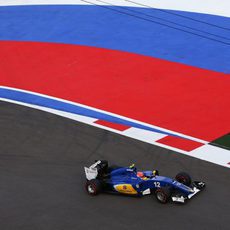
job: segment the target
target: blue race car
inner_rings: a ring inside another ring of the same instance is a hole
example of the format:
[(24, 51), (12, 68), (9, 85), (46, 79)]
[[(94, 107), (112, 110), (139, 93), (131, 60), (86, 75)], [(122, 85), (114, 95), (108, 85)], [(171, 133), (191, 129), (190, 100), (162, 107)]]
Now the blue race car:
[(99, 160), (89, 167), (85, 167), (86, 183), (86, 191), (91, 195), (96, 195), (103, 191), (107, 192), (137, 196), (142, 196), (150, 194), (153, 194), (159, 202), (163, 203), (167, 203), (171, 199), (175, 202), (179, 202), (183, 203), (192, 197), (199, 192), (205, 187), (205, 183), (200, 181), (192, 181), (190, 176), (186, 172), (181, 172), (176, 175), (175, 180), (168, 177), (160, 176), (158, 170), (148, 171), (138, 171), (134, 164), (129, 167), (125, 167), (113, 166), (109, 167), (107, 161), (103, 160)]

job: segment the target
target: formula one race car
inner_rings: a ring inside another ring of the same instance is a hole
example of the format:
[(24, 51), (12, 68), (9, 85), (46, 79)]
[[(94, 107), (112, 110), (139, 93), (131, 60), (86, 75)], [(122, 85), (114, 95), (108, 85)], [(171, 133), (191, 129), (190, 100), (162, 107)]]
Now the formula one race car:
[(90, 168), (84, 167), (87, 181), (86, 182), (86, 191), (91, 195), (96, 195), (103, 191), (107, 192), (137, 196), (142, 196), (150, 194), (154, 194), (157, 200), (162, 203), (167, 203), (171, 199), (175, 202), (179, 202), (183, 203), (192, 197), (199, 192), (205, 187), (205, 183), (200, 181), (194, 181), (192, 182), (191, 178), (187, 173), (183, 172), (178, 173), (174, 179), (162, 176), (159, 176), (159, 172), (157, 170), (151, 171), (138, 171), (134, 164), (129, 167), (125, 167), (113, 166), (109, 167), (107, 161), (103, 160), (99, 160), (89, 167)]

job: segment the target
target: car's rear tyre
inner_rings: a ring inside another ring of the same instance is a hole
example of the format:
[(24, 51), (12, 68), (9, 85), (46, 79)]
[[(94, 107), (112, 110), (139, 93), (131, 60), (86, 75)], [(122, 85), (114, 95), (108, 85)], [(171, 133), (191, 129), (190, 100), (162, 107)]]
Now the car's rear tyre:
[(181, 172), (177, 174), (175, 178), (176, 180), (177, 181), (187, 186), (190, 186), (192, 181), (191, 177), (188, 173), (184, 172)]
[(155, 194), (156, 198), (159, 202), (164, 204), (168, 202), (170, 197), (171, 197), (171, 192), (170, 188), (166, 187), (160, 187), (162, 188), (158, 188), (155, 192)]
[(89, 195), (93, 195), (93, 196), (97, 195), (101, 192), (102, 188), (101, 182), (100, 181), (96, 179), (92, 179), (92, 180), (87, 181), (85, 186), (86, 190)]

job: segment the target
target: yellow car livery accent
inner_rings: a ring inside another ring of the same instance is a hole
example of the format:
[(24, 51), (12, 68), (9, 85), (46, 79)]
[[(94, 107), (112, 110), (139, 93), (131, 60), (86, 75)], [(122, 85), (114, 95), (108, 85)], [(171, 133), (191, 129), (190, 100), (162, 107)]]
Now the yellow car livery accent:
[(133, 187), (131, 184), (119, 184), (114, 186), (115, 190), (121, 193), (128, 194), (137, 194), (137, 192)]
[(143, 177), (140, 179), (144, 180), (148, 180), (148, 178), (147, 177)]

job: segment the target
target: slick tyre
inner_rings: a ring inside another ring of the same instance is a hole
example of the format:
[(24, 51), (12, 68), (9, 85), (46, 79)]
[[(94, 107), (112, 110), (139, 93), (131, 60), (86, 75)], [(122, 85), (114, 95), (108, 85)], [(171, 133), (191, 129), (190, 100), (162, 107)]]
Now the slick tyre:
[(101, 182), (100, 181), (96, 179), (92, 179), (92, 180), (87, 181), (85, 187), (88, 194), (93, 196), (97, 195), (101, 192), (102, 188)]
[(162, 188), (158, 188), (155, 192), (155, 194), (156, 198), (159, 202), (164, 204), (168, 202), (170, 197), (171, 197), (171, 193), (170, 188), (166, 187), (160, 187)]
[(177, 181), (187, 186), (190, 186), (192, 181), (190, 175), (188, 173), (184, 172), (181, 172), (177, 174), (175, 178), (176, 180)]

